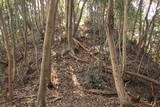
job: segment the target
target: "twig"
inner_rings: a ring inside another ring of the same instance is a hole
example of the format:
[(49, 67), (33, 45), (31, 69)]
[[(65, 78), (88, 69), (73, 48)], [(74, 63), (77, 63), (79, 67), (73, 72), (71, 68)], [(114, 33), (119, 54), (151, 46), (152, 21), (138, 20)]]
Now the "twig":
[(57, 97), (59, 96), (51, 96), (53, 97), (49, 97), (49, 99), (54, 99), (52, 100), (51, 101), (51, 102), (55, 102), (62, 99), (62, 97), (61, 96)]
[(117, 96), (117, 93), (115, 92), (103, 90), (93, 89), (82, 89), (83, 92), (90, 94), (103, 95), (113, 96)]
[(81, 59), (70, 53), (69, 55), (78, 61), (79, 61), (83, 62), (88, 63), (88, 61), (84, 60)]
[(55, 102), (62, 99), (62, 97), (57, 97), (52, 101)]

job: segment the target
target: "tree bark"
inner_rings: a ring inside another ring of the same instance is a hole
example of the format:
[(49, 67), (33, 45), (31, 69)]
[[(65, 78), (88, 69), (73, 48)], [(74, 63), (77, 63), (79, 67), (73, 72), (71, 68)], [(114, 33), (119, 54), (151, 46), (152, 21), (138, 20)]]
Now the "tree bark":
[(88, 0), (85, 0), (83, 4), (80, 12), (80, 17), (79, 15), (78, 21), (75, 27), (73, 33), (73, 37), (75, 35), (78, 29), (82, 16), (85, 5), (87, 1)]
[(51, 0), (49, 6), (49, 10), (46, 25), (47, 23), (46, 27), (46, 31), (44, 40), (43, 49), (42, 61), (41, 66), (40, 83), (38, 93), (38, 107), (44, 107), (46, 106), (45, 101), (46, 88), (46, 84), (49, 80), (51, 73), (51, 57), (50, 59), (51, 53), (51, 48), (52, 36), (54, 35), (55, 27), (56, 14), (58, 2), (60, 0)]
[(12, 99), (12, 95), (13, 81), (12, 82), (13, 78), (12, 80), (13, 66), (13, 62), (12, 57), (13, 59), (11, 49), (9, 45), (10, 45), (9, 42), (7, 29), (3, 19), (1, 8), (0, 9), (0, 23), (1, 27), (0, 25), (2, 31), (4, 35), (3, 38), (4, 36), (4, 45), (7, 53), (8, 65), (8, 71), (7, 69), (8, 75), (8, 91), (9, 89), (8, 101), (11, 101)]
[[(136, 56), (136, 61), (139, 56), (142, 50), (142, 52), (144, 52), (144, 48), (143, 45), (144, 45), (147, 38), (148, 33), (149, 29), (149, 24), (148, 17), (149, 13), (153, 0), (150, 0), (150, 1), (147, 11), (145, 18), (145, 21), (142, 27), (142, 23), (140, 22), (140, 27), (142, 31), (140, 31), (141, 36), (140, 34), (139, 36), (138, 47), (137, 55)], [(139, 20), (142, 21), (142, 17), (142, 16), (140, 16), (141, 19)]]
[(28, 21), (27, 11), (26, 0), (22, 0), (21, 5), (22, 11), (22, 15), (24, 22), (23, 34), (24, 44), (24, 56), (25, 66), (28, 67), (28, 63), (27, 52), (28, 48), (27, 47), (27, 38), (28, 40), (27, 35), (27, 19)]
[(73, 6), (73, 0), (69, 0), (68, 3), (69, 1), (69, 10), (68, 23), (68, 29), (67, 34), (68, 32), (67, 36), (68, 40), (68, 50), (73, 53), (74, 53), (73, 50), (73, 43), (72, 36), (73, 28), (72, 23), (73, 25), (72, 20), (72, 15), (73, 17), (72, 13), (73, 15), (73, 9), (72, 4)]
[(126, 47), (127, 43), (126, 45), (127, 38), (127, 34), (128, 24), (128, 0), (125, 0), (124, 11), (124, 19), (123, 23), (124, 21), (123, 28), (123, 47), (122, 60), (122, 74), (125, 70), (126, 66), (126, 56), (127, 58), (126, 53)]
[[(148, 17), (149, 13), (153, 0), (150, 0), (149, 7), (148, 6), (147, 12), (145, 18), (145, 23), (146, 25), (143, 24), (143, 25), (145, 28), (142, 32), (142, 34), (139, 40), (138, 46), (141, 47), (142, 47), (143, 44), (147, 36), (149, 25)], [(145, 30), (145, 31), (144, 32), (144, 30)]]
[[(159, 9), (158, 9), (160, 1), (158, 1), (157, 4), (155, 13), (150, 22), (148, 26), (148, 32), (150, 30), (149, 36), (148, 37), (147, 35), (142, 48), (144, 48), (145, 51), (147, 51), (149, 44), (149, 43), (151, 40), (152, 34), (154, 29), (155, 23), (156, 22), (154, 22), (157, 15), (159, 11)], [(147, 42), (148, 39), (148, 44)]]
[(136, 24), (138, 20), (138, 14), (140, 13), (141, 15), (141, 9), (143, 1), (144, 0), (140, 0), (139, 6), (137, 11), (136, 14), (133, 27), (132, 35), (131, 39), (132, 41), (135, 33)]
[(130, 98), (126, 91), (125, 92), (124, 83), (122, 77), (122, 73), (120, 72), (121, 70), (118, 63), (117, 55), (115, 45), (113, 41), (114, 24), (114, 18), (113, 7), (113, 3), (114, 5), (113, 0), (109, 0), (108, 6), (109, 4), (108, 11), (108, 18), (107, 25), (106, 29), (108, 34), (108, 40), (109, 48), (111, 59), (112, 66), (113, 70), (113, 74), (115, 85), (119, 99), (120, 99), (121, 106), (124, 107), (126, 105), (131, 105), (131, 103), (132, 103)]
[(11, 37), (12, 47), (12, 59), (13, 63), (12, 61), (13, 67), (12, 76), (12, 80), (14, 83), (14, 80), (16, 72), (16, 65), (15, 52), (16, 45), (15, 42), (16, 44), (15, 39), (15, 34), (13, 22), (13, 16), (12, 18), (13, 14), (13, 11), (11, 7), (11, 5), (9, 1), (10, 0), (7, 0), (8, 7), (9, 11), (9, 23), (10, 27), (9, 25), (10, 29), (10, 37), (11, 35), (10, 39)]
[(66, 25), (65, 29), (66, 27), (65, 32), (65, 37), (67, 40), (68, 30), (68, 18), (69, 14), (68, 16), (69, 10), (69, 0), (65, 0), (65, 10), (66, 14), (65, 17), (66, 21)]

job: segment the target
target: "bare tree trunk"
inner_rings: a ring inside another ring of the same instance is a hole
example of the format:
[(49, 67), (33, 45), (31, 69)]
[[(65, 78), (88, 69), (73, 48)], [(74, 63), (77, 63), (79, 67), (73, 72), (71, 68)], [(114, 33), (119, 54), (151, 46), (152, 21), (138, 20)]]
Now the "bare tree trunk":
[(143, 0), (142, 3), (140, 6), (140, 12), (139, 25), (139, 39), (142, 35), (142, 8)]
[(138, 19), (138, 14), (140, 13), (141, 15), (140, 11), (141, 13), (141, 9), (143, 1), (144, 0), (140, 0), (139, 6), (137, 12), (136, 11), (136, 16), (134, 22), (132, 34), (131, 40), (133, 40), (134, 35), (137, 21)]
[(148, 42), (145, 47), (144, 50), (146, 53), (147, 51), (147, 50), (152, 40), (152, 35), (154, 30), (155, 24), (154, 22), (153, 25), (152, 25), (150, 33), (148, 38)]
[(147, 36), (149, 25), (148, 17), (149, 13), (153, 0), (150, 0), (149, 6), (145, 17), (145, 23), (146, 25), (144, 30), (146, 31), (143, 31), (141, 36), (139, 40), (138, 46), (141, 47), (142, 47), (143, 44)]
[[(37, 71), (40, 71), (40, 68), (38, 64), (38, 51), (37, 42), (34, 34), (34, 30), (32, 26), (31, 29), (30, 29), (32, 33), (32, 38), (33, 44), (35, 51), (35, 62), (36, 60)], [(32, 20), (32, 16), (30, 14), (29, 17), (28, 17), (30, 21)]]
[(74, 0), (73, 0), (72, 5), (72, 38), (74, 35), (73, 34), (75, 30), (76, 22), (76, 17), (75, 8), (74, 4), (75, 6)]
[(72, 23), (73, 25), (72, 20), (72, 18), (73, 14), (72, 16), (73, 12), (73, 5), (72, 7), (73, 3), (73, 0), (69, 0), (68, 3), (69, 1), (69, 10), (68, 23), (68, 29), (67, 34), (68, 32), (67, 36), (68, 40), (68, 50), (73, 53), (74, 53), (73, 50), (73, 45), (72, 34), (73, 28)]
[(67, 40), (68, 30), (68, 18), (69, 14), (68, 16), (69, 12), (69, 0), (65, 0), (65, 5), (66, 15), (65, 19), (66, 17), (66, 21), (65, 34), (66, 32), (65, 37)]
[[(144, 52), (144, 48), (142, 48), (144, 44), (147, 37), (149, 28), (149, 24), (148, 17), (152, 2), (154, 1), (152, 0), (150, 0), (150, 1), (147, 11), (145, 18), (145, 23), (144, 21), (143, 27), (141, 24), (143, 23), (140, 23), (140, 27), (141, 29), (140, 34), (142, 35), (139, 35), (138, 49), (136, 57), (136, 61), (137, 60), (142, 50), (142, 52)], [(139, 17), (142, 18), (142, 16)], [(142, 21), (141, 18), (140, 21)]]
[(108, 41), (110, 53), (112, 66), (113, 70), (113, 75), (115, 83), (115, 85), (119, 99), (120, 99), (121, 106), (124, 107), (124, 106), (129, 107), (127, 106), (132, 104), (130, 103), (132, 103), (130, 98), (126, 91), (125, 92), (124, 83), (122, 77), (121, 69), (120, 68), (118, 62), (116, 50), (115, 45), (113, 41), (114, 24), (114, 20), (113, 5), (114, 5), (113, 0), (109, 0), (108, 6), (109, 4), (108, 11), (107, 28), (106, 28), (108, 35), (107, 33), (108, 37)]
[(9, 11), (9, 21), (10, 29), (10, 33), (12, 44), (12, 55), (13, 59), (12, 57), (13, 61), (12, 59), (13, 63), (12, 61), (13, 65), (13, 71), (12, 78), (13, 80), (11, 81), (14, 81), (16, 70), (16, 65), (15, 52), (15, 44), (16, 46), (15, 41), (15, 35), (13, 23), (13, 16), (12, 18), (13, 14), (13, 11), (11, 7), (11, 5), (9, 1), (10, 0), (7, 0), (8, 7)]
[(127, 34), (128, 24), (128, 0), (125, 0), (124, 11), (124, 19), (123, 23), (124, 21), (123, 28), (123, 47), (122, 60), (122, 72), (125, 72), (126, 64), (126, 56), (127, 58), (126, 53), (126, 47), (127, 43), (126, 45), (127, 38)]
[[(152, 18), (151, 22), (150, 23), (148, 22), (148, 29), (146, 29), (147, 32), (149, 32), (149, 30), (151, 30), (151, 32), (148, 38), (148, 33), (146, 34), (146, 37), (143, 44), (142, 49), (146, 50), (146, 47), (147, 47), (147, 39), (149, 39), (150, 41), (154, 27), (154, 25), (155, 24), (154, 21), (156, 17), (158, 12), (159, 12), (158, 6), (159, 7), (159, 3), (160, 3), (160, 1), (157, 2), (156, 10), (154, 16)], [(153, 25), (152, 27), (151, 25)], [(150, 29), (151, 28), (151, 29)], [(150, 39), (149, 39), (150, 38)]]
[(78, 29), (82, 16), (85, 5), (87, 1), (88, 0), (85, 0), (83, 4), (81, 9), (79, 18), (77, 23), (73, 31), (73, 37), (75, 35)]
[(55, 27), (56, 14), (58, 2), (60, 0), (51, 0), (49, 6), (48, 17), (47, 17), (45, 37), (44, 39), (43, 50), (42, 62), (41, 66), (40, 83), (38, 93), (38, 107), (44, 107), (46, 106), (45, 101), (46, 88), (46, 84), (49, 80), (51, 73), (51, 57), (50, 59), (51, 54), (51, 50), (52, 36), (54, 35)]
[(44, 4), (44, 0), (40, 0), (41, 8), (41, 20), (42, 24), (41, 22), (42, 26), (43, 27), (45, 23), (44, 22), (45, 20), (44, 15), (45, 17)]
[(1, 28), (4, 35), (3, 38), (4, 36), (4, 45), (7, 53), (8, 65), (8, 71), (7, 69), (8, 75), (8, 88), (9, 90), (8, 101), (11, 101), (12, 99), (12, 92), (13, 84), (12, 81), (13, 83), (12, 79), (13, 81), (12, 76), (13, 70), (12, 72), (13, 68), (13, 63), (12, 59), (13, 57), (12, 56), (11, 49), (9, 45), (10, 45), (9, 42), (7, 29), (4, 22), (2, 15), (2, 12), (0, 7), (0, 25), (2, 25), (2, 28)]
[(27, 52), (27, 17), (26, 4), (26, 0), (22, 0), (22, 5), (21, 3), (22, 9), (22, 14), (24, 21), (24, 29), (23, 33), (24, 45), (24, 54), (25, 66), (28, 67), (28, 63)]

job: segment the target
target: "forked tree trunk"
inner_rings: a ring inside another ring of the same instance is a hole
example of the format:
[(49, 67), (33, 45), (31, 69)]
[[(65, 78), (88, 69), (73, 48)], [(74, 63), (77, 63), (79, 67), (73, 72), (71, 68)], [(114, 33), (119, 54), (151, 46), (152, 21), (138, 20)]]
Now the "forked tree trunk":
[(54, 35), (55, 27), (56, 14), (58, 2), (60, 0), (50, 0), (48, 15), (46, 25), (47, 23), (46, 27), (46, 31), (44, 40), (43, 49), (42, 61), (41, 66), (40, 83), (38, 93), (38, 107), (44, 107), (46, 106), (45, 101), (46, 88), (46, 84), (49, 80), (51, 73), (51, 48), (52, 36)]
[(121, 70), (118, 63), (117, 55), (115, 45), (113, 41), (114, 24), (114, 18), (113, 7), (113, 3), (114, 5), (113, 0), (109, 0), (108, 6), (109, 5), (108, 9), (108, 13), (107, 26), (106, 28), (108, 37), (109, 50), (110, 52), (111, 60), (113, 71), (113, 75), (115, 83), (115, 85), (119, 99), (120, 99), (121, 107), (126, 107), (130, 106), (132, 102), (131, 101), (130, 97), (129, 96), (125, 90), (124, 86), (124, 82), (123, 82)]

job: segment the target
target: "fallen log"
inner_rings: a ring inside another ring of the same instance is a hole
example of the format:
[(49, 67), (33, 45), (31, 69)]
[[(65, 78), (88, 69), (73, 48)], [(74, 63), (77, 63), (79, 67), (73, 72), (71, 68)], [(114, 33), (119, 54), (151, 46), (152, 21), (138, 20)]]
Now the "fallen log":
[(160, 82), (156, 80), (151, 78), (144, 75), (139, 74), (134, 72), (125, 71), (125, 73), (126, 73), (133, 76), (139, 77), (143, 79), (158, 85), (160, 85)]
[[(151, 78), (144, 75), (133, 72), (125, 71), (125, 73), (131, 75), (132, 76), (139, 77), (147, 81), (151, 82), (155, 84), (160, 85), (160, 82), (156, 80)], [(107, 72), (112, 73), (112, 70), (110, 67), (109, 70), (110, 68), (111, 70), (107, 71)]]

